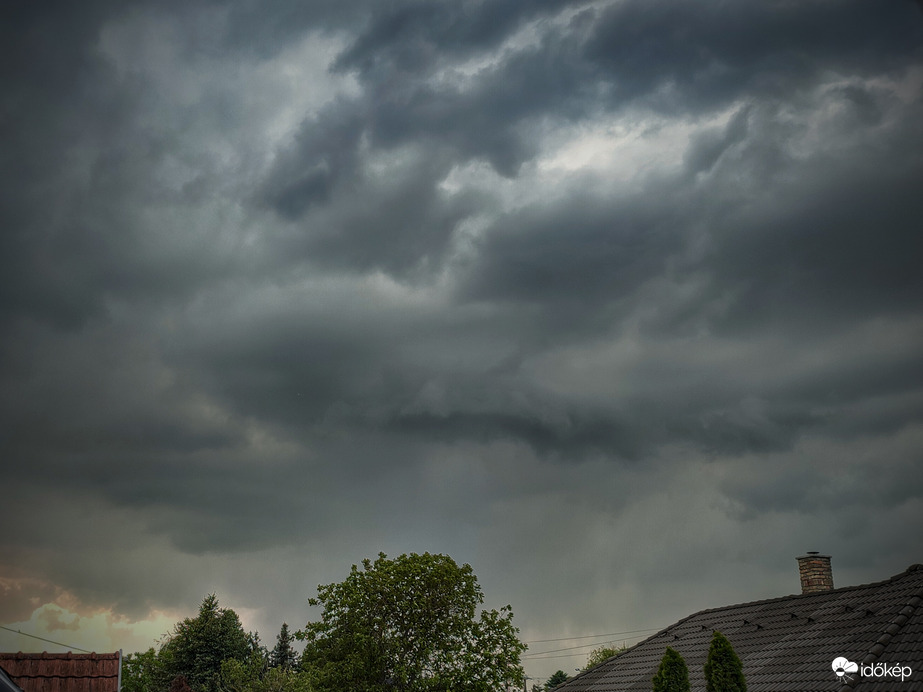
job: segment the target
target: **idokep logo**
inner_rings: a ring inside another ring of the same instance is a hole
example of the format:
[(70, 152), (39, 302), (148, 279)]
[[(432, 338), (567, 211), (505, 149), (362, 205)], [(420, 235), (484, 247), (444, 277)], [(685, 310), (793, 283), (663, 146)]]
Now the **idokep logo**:
[(854, 673), (858, 672), (859, 666), (854, 662), (850, 661), (844, 657), (837, 657), (832, 663), (832, 668), (838, 677), (842, 677), (848, 673)]
[(904, 681), (912, 675), (912, 669), (908, 666), (903, 666), (899, 663), (894, 664), (884, 663), (865, 664), (860, 665), (843, 657), (837, 657), (832, 663), (832, 669), (838, 677), (859, 673), (863, 678), (891, 678), (897, 680)]

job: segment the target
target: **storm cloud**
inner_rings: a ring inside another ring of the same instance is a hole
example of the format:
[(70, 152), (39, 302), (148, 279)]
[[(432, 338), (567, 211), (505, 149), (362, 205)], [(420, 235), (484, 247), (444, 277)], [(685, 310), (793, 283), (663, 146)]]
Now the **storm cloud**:
[[(0, 432), (5, 500), (0, 507), (0, 621), (24, 624), (42, 603), (131, 624), (189, 611), (212, 590), (269, 640), (284, 620), (301, 626), (313, 589), (377, 552), (445, 552), (475, 568), (490, 602), (512, 604), (525, 641), (661, 627), (698, 609), (796, 591), (793, 557), (811, 548), (833, 554), (837, 585), (882, 579), (920, 561), (923, 512), (923, 195), (923, 15), (911, 1), (817, 0), (797, 3), (524, 0), (270, 3), (6, 3), (0, 23), (0, 377)], [(547, 660), (536, 643), (526, 670), (536, 677), (583, 664), (586, 651)], [(32, 618), (79, 647), (81, 632), (55, 609)]]

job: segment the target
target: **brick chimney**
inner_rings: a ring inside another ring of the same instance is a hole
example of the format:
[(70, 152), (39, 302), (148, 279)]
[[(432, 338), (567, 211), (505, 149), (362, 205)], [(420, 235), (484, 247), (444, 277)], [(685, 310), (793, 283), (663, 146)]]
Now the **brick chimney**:
[(798, 562), (801, 585), (803, 594), (813, 593), (831, 590), (834, 589), (831, 565), (831, 557), (827, 555), (820, 555), (816, 552), (809, 551), (807, 554), (796, 558)]

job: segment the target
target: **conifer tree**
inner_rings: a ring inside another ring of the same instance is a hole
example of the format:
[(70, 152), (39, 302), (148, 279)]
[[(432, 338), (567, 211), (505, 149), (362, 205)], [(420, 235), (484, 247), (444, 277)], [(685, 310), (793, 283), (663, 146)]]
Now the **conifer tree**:
[(687, 666), (682, 656), (672, 648), (668, 647), (662, 659), (658, 670), (653, 679), (653, 692), (690, 692), (690, 685)]
[(548, 678), (543, 689), (549, 691), (566, 681), (568, 678), (567, 674), (562, 670), (558, 670)]
[(220, 608), (216, 594), (209, 594), (202, 602), (197, 617), (185, 619), (176, 625), (159, 652), (159, 656), (170, 679), (183, 676), (187, 685), (197, 692), (217, 692), (217, 679), (223, 662), (228, 659), (248, 660), (256, 639), (244, 632), (235, 610)]
[(274, 648), (270, 654), (270, 666), (274, 668), (281, 668), (285, 670), (290, 670), (295, 667), (296, 659), (296, 653), (292, 645), (294, 637), (289, 631), (287, 623), (283, 623)]
[(746, 692), (746, 685), (741, 661), (726, 637), (716, 630), (713, 635), (704, 671), (706, 682), (706, 692)]

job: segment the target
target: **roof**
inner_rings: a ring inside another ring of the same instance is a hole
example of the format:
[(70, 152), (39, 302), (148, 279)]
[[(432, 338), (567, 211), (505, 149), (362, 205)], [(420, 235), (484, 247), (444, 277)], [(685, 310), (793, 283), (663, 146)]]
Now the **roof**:
[(0, 665), (8, 674), (12, 681), (26, 692), (119, 692), (121, 653), (62, 654), (42, 653), (20, 653), (0, 653)]
[(14, 683), (2, 667), (0, 667), (0, 691), (5, 692), (22, 692), (21, 688)]
[[(668, 646), (682, 654), (688, 667), (692, 692), (705, 691), (703, 668), (714, 630), (723, 632), (742, 661), (748, 692), (884, 692), (923, 691), (923, 565), (913, 565), (902, 573), (882, 582), (716, 608), (697, 612), (556, 688), (560, 692), (651, 692), (652, 679)], [(839, 656), (861, 665), (857, 674), (838, 677), (831, 664)], [(890, 674), (895, 665), (908, 666), (913, 673), (904, 682)], [(888, 664), (888, 673), (875, 678), (875, 668), (863, 675), (863, 665)]]

